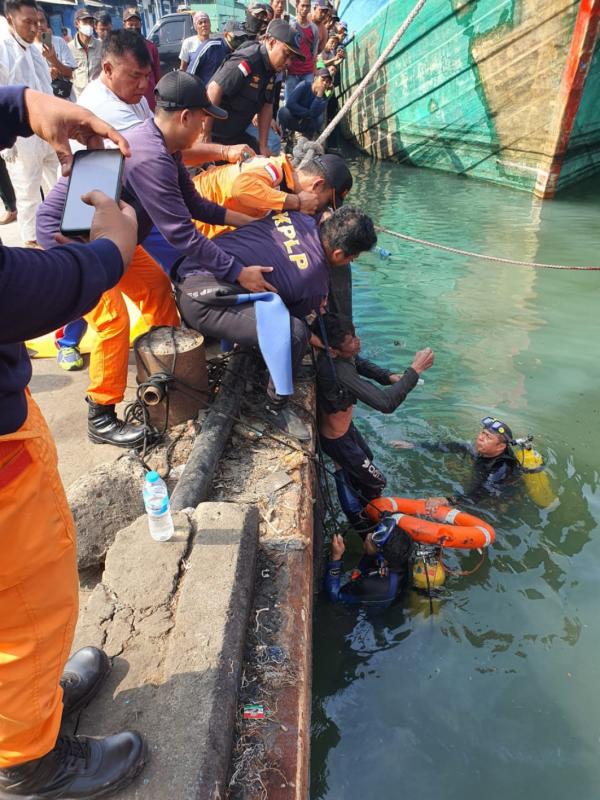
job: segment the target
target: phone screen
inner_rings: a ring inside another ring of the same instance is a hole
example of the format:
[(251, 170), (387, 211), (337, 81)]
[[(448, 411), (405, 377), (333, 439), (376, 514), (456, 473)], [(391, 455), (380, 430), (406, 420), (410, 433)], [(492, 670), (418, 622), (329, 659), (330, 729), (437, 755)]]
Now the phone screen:
[(44, 46), (49, 47), (52, 45), (52, 35), (50, 31), (45, 31), (41, 33), (41, 37), (42, 43)]
[(75, 153), (67, 190), (67, 195), (60, 227), (62, 233), (67, 236), (81, 236), (89, 233), (94, 212), (94, 207), (86, 204), (81, 200), (81, 196), (92, 190), (97, 189), (102, 191), (110, 197), (116, 200), (120, 198), (123, 157), (118, 149), (107, 149), (105, 150), (80, 150)]

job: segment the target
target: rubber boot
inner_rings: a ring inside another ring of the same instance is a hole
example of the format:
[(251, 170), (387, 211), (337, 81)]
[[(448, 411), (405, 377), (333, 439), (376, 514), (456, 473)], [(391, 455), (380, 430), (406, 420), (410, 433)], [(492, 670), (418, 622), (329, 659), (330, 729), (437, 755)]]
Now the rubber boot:
[(63, 692), (63, 717), (76, 712), (85, 707), (98, 692), (111, 667), (109, 659), (103, 651), (95, 647), (88, 646), (79, 650), (70, 657), (66, 664), (60, 682)]
[(24, 797), (28, 800), (41, 800), (45, 798), (96, 798), (112, 794), (127, 785), (139, 774), (146, 762), (146, 748), (142, 736), (137, 731), (124, 731), (117, 734), (96, 738), (81, 736), (59, 736), (54, 749), (42, 757), (16, 766), (0, 770), (0, 798)]
[(98, 405), (88, 397), (88, 436), (94, 443), (103, 443), (125, 448), (138, 448), (143, 446), (145, 433), (149, 433), (145, 427), (130, 424), (118, 419), (115, 410), (115, 405)]

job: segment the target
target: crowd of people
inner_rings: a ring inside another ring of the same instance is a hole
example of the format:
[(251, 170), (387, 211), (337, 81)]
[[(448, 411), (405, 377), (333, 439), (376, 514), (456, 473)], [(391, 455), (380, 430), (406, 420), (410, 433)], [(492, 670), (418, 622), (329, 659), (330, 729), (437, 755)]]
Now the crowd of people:
[[(127, 374), (130, 322), (124, 296), (137, 305), (147, 325), (188, 325), (208, 336), (261, 350), (270, 375), (264, 394), (264, 418), (290, 436), (305, 442), (312, 434), (291, 403), (293, 383), (310, 342), (324, 346), (307, 323), (327, 310), (331, 270), (347, 265), (377, 242), (373, 224), (366, 212), (343, 203), (353, 182), (343, 157), (306, 146), (299, 157), (273, 153), (269, 144), (276, 135), (276, 108), (285, 81), (296, 81), (295, 91), (311, 85), (321, 104), (313, 135), (323, 123), (323, 93), (331, 84), (316, 61), (328, 40), (334, 11), (329, 3), (315, 2), (309, 22), (283, 19), (281, 3), (252, 5), (243, 24), (232, 23), (220, 38), (210, 39), (210, 25), (202, 14), (195, 20), (198, 39), (183, 45), (180, 68), (159, 77), (156, 48), (141, 35), (141, 14), (133, 7), (125, 10), (122, 27), (113, 31), (111, 18), (81, 7), (75, 14), (76, 33), (68, 42), (50, 31), (47, 18), (33, 0), (7, 0), (0, 39), (0, 149), (15, 197), (7, 213), (18, 221), (24, 248), (0, 246), (0, 526), (2, 533), (2, 564), (0, 570), (0, 792), (4, 796), (100, 797), (125, 785), (141, 771), (148, 755), (142, 737), (133, 730), (97, 738), (66, 735), (62, 721), (85, 705), (97, 691), (110, 666), (102, 651), (87, 647), (69, 657), (77, 615), (76, 534), (58, 472), (55, 445), (28, 387), (32, 367), (23, 341), (57, 330), (61, 367), (82, 367), (78, 345), (86, 324), (95, 332), (86, 397), (88, 436), (94, 442), (135, 449), (144, 441), (144, 427), (119, 419), (114, 406), (123, 399)], [(119, 203), (91, 187), (83, 200), (95, 208), (89, 238), (72, 242), (59, 232), (74, 149), (117, 146), (124, 156), (123, 187)], [(210, 75), (198, 76), (202, 45), (215, 40), (222, 57)], [(301, 80), (286, 72), (291, 64), (308, 61)], [(295, 25), (309, 29), (310, 56)], [(274, 353), (267, 341), (283, 343)]]
[[(386, 555), (386, 593), (396, 594), (408, 553), (405, 535), (390, 530), (386, 536), (364, 527), (364, 504), (382, 493), (387, 481), (352, 419), (357, 399), (387, 414), (397, 409), (435, 359), (431, 348), (420, 350), (403, 374), (380, 368), (359, 356), (360, 340), (331, 292), (331, 274), (375, 246), (376, 232), (368, 213), (345, 202), (354, 182), (344, 158), (311, 143), (335, 108), (335, 89), (349, 37), (329, 0), (298, 1), (294, 20), (286, 17), (282, 0), (249, 5), (244, 23), (232, 21), (216, 36), (205, 12), (194, 14), (195, 35), (182, 43), (179, 68), (161, 76), (157, 48), (141, 34), (141, 14), (135, 7), (125, 8), (122, 27), (113, 31), (111, 18), (81, 7), (75, 14), (76, 33), (68, 42), (50, 31), (47, 17), (34, 0), (7, 0), (0, 44), (1, 181), (8, 221), (18, 220), (24, 248), (0, 247), (0, 564), (0, 795), (8, 797), (100, 797), (125, 785), (141, 771), (148, 755), (142, 737), (133, 730), (98, 738), (65, 735), (61, 722), (92, 699), (110, 667), (104, 653), (86, 647), (68, 660), (77, 616), (78, 585), (74, 526), (60, 480), (52, 437), (29, 391), (31, 365), (23, 341), (58, 330), (59, 363), (67, 370), (84, 367), (78, 344), (87, 325), (95, 332), (86, 398), (88, 437), (94, 442), (126, 448), (140, 448), (149, 431), (117, 417), (116, 406), (125, 396), (131, 324), (124, 297), (137, 306), (147, 326), (187, 326), (211, 338), (256, 349), (268, 367), (263, 408), (265, 420), (298, 442), (310, 441), (312, 432), (291, 401), (303, 358), (312, 345), (316, 354), (320, 445), (333, 464), (341, 507), (364, 540), (367, 556)], [(119, 203), (93, 188), (82, 199), (95, 209), (89, 238), (71, 242), (60, 233), (73, 149), (118, 147), (125, 158)], [(346, 599), (339, 580), (344, 541), (334, 537), (327, 581), (332, 598)], [(297, 145), (292, 152), (281, 152), (281, 135)], [(501, 452), (493, 454), (495, 468), (502, 469)], [(505, 439), (490, 423), (485, 430)]]

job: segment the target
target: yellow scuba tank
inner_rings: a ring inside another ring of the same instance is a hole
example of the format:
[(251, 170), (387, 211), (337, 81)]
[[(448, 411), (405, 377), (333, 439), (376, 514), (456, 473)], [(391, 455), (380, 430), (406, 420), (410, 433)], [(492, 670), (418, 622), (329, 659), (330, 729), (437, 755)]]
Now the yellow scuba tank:
[(416, 589), (425, 590), (437, 589), (444, 585), (446, 574), (443, 565), (439, 556), (439, 549), (426, 546), (419, 548), (415, 554), (415, 560), (413, 566), (412, 575), (413, 585)]
[(515, 441), (513, 452), (523, 472), (523, 478), (527, 492), (532, 501), (540, 508), (547, 508), (557, 499), (553, 492), (548, 475), (545, 471), (544, 459), (532, 446), (533, 437), (529, 436)]

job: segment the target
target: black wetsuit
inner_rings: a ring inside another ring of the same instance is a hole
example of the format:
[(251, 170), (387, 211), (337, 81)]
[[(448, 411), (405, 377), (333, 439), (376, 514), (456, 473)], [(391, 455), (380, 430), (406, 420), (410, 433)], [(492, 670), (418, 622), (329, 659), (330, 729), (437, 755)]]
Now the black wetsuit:
[(462, 455), (470, 459), (473, 465), (473, 470), (470, 482), (465, 491), (448, 498), (450, 504), (456, 504), (467, 501), (475, 503), (487, 495), (499, 495), (505, 486), (516, 483), (519, 479), (522, 472), (517, 459), (508, 448), (502, 453), (494, 457), (486, 457), (479, 455), (472, 444), (467, 442), (453, 441), (445, 443), (422, 443), (417, 445), (417, 449), (434, 450)]
[[(390, 383), (391, 371), (381, 368), (369, 361), (358, 356), (352, 359), (329, 359), (325, 353), (320, 353), (317, 362), (317, 396), (319, 406), (326, 414), (344, 410), (360, 400), (373, 409), (386, 413), (393, 413), (417, 384), (418, 374), (409, 366), (398, 383)], [(347, 432), (340, 437), (333, 439), (320, 435), (322, 450), (343, 469), (348, 481), (357, 492), (360, 499), (364, 501), (380, 496), (387, 482), (385, 476), (373, 463), (373, 453), (352, 422)], [(370, 381), (375, 381), (386, 388), (381, 388)]]
[(342, 602), (352, 605), (366, 605), (384, 608), (388, 606), (400, 595), (404, 592), (408, 584), (408, 563), (400, 569), (386, 569), (380, 572), (378, 558), (364, 555), (348, 581), (342, 584), (341, 579), (343, 565), (341, 560), (329, 560), (326, 571), (325, 587), (332, 602)]

